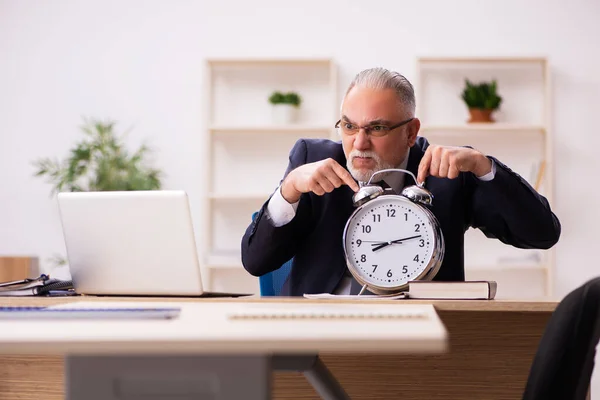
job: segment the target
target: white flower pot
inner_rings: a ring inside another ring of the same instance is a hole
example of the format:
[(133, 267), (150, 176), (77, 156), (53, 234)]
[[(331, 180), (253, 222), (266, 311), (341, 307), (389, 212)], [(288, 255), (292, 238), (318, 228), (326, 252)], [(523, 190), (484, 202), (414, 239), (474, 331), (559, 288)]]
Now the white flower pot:
[(272, 107), (272, 113), (273, 123), (279, 125), (284, 125), (293, 123), (297, 121), (298, 107), (288, 104), (274, 104)]

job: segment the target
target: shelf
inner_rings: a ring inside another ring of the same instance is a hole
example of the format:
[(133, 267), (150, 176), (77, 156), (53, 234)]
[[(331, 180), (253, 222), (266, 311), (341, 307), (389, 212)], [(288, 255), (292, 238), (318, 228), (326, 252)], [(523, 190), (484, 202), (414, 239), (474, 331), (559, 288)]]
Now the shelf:
[[(232, 285), (238, 285), (236, 291), (256, 292), (256, 279), (244, 270), (239, 249), (239, 241), (251, 222), (251, 217), (270, 197), (277, 188), (289, 163), (289, 152), (300, 138), (331, 139), (338, 136), (334, 126), (339, 116), (339, 90), (337, 82), (338, 68), (334, 59), (324, 55), (316, 58), (294, 56), (278, 58), (270, 57), (222, 57), (206, 60), (205, 67), (206, 90), (204, 105), (206, 162), (205, 167), (207, 190), (204, 203), (203, 245), (200, 254), (205, 269), (215, 273), (206, 290), (225, 288), (233, 292)], [(274, 91), (297, 92), (303, 100), (293, 121), (280, 123), (269, 100)]]
[(321, 66), (329, 66), (333, 63), (331, 59), (323, 58), (322, 59), (316, 58), (294, 58), (270, 59), (248, 58), (230, 59), (225, 58), (221, 59), (211, 59), (206, 62), (212, 67), (239, 67), (258, 66), (262, 67), (275, 66), (297, 66), (295, 65), (306, 66), (314, 65)]
[[(508, 164), (512, 170), (527, 180), (552, 203), (553, 181), (553, 167), (552, 95), (550, 66), (547, 59), (539, 54), (523, 55), (473, 55), (432, 54), (416, 58), (417, 78), (415, 84), (418, 114), (421, 121), (420, 135), (437, 144), (455, 146), (470, 145), (486, 154), (494, 154)], [(483, 235), (473, 237), (465, 235), (465, 274), (471, 279), (494, 279), (502, 283), (498, 293), (508, 297), (539, 291), (546, 296), (553, 295), (555, 261), (550, 248), (547, 258), (542, 250), (537, 258), (523, 255), (520, 251), (498, 241), (490, 241)], [(462, 98), (466, 79), (475, 82), (497, 80), (499, 93), (503, 100), (500, 110), (494, 115), (498, 122), (486, 123), (469, 123), (469, 114)]]
[(241, 260), (240, 255), (233, 253), (218, 253), (216, 254), (209, 255), (206, 261), (206, 266), (210, 268), (225, 269), (232, 269), (243, 268)]
[(225, 269), (234, 270), (243, 269), (243, 265), (239, 261), (236, 265), (236, 263), (223, 263), (221, 264), (207, 263), (206, 266), (211, 269)]
[(272, 193), (241, 194), (243, 193), (210, 193), (208, 197), (212, 200), (233, 201), (266, 201)]
[(465, 132), (529, 132), (537, 132), (545, 134), (546, 130), (544, 126), (538, 125), (528, 125), (504, 123), (468, 123), (470, 124), (448, 125), (422, 125), (420, 131), (425, 132), (444, 131), (456, 133)]
[(477, 64), (486, 63), (525, 63), (529, 64), (534, 63), (545, 65), (546, 63), (546, 59), (542, 57), (499, 57), (493, 56), (495, 57), (419, 57), (417, 62), (425, 64), (432, 63), (430, 64), (451, 63), (479, 63)]
[(494, 265), (489, 265), (473, 266), (465, 265), (465, 272), (471, 271), (474, 272), (483, 272), (488, 271), (492, 272), (503, 271), (537, 271), (535, 270), (543, 271), (548, 269), (548, 265), (542, 264), (492, 264)]
[(330, 126), (316, 126), (297, 124), (299, 125), (280, 125), (282, 126), (275, 125), (253, 126), (211, 126), (209, 130), (216, 133), (294, 133), (307, 132), (316, 133), (329, 133), (334, 130), (333, 124)]

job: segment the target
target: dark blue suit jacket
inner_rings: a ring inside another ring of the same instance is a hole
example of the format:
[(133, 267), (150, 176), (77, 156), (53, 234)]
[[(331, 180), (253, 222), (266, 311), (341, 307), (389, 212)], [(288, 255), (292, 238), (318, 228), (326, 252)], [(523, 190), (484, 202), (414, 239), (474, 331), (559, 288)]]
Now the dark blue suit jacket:
[[(535, 191), (525, 180), (495, 158), (490, 157), (496, 164), (496, 174), (492, 181), (481, 181), (471, 173), (462, 173), (455, 179), (427, 177), (426, 186), (434, 196), (433, 212), (438, 219), (445, 239), (445, 257), (435, 280), (448, 281), (464, 281), (464, 234), (469, 227), (478, 228), (487, 236), (519, 248), (550, 248), (558, 241), (561, 230), (559, 221), (552, 211), (546, 199)], [(302, 194), (295, 216), (292, 221), (281, 227), (274, 227), (265, 214), (268, 200), (263, 206), (244, 234), (241, 243), (243, 267), (252, 275), (260, 276), (278, 268), (290, 258), (294, 258), (291, 273), (282, 290), (281, 295), (301, 296), (306, 293), (333, 293), (347, 270), (342, 244), (343, 231), (348, 218), (354, 210), (352, 199), (353, 191), (345, 185), (321, 196), (311, 193)], [(322, 139), (303, 139), (296, 142), (289, 156), (289, 164), (284, 177), (292, 170), (304, 164), (332, 158), (345, 168), (346, 160), (341, 143)], [(419, 136), (416, 143), (410, 150), (407, 169), (417, 175), (419, 162), (429, 144), (425, 138)], [(415, 184), (410, 176), (405, 176), (405, 185)]]

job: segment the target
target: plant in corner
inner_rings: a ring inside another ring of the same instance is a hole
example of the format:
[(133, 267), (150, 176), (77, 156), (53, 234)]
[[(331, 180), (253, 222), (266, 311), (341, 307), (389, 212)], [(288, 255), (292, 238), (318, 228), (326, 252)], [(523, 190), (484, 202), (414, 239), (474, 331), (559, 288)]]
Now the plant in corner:
[(273, 107), (273, 118), (275, 123), (284, 124), (294, 122), (297, 118), (297, 112), (302, 102), (302, 98), (295, 92), (290, 92), (284, 93), (279, 91), (275, 91), (270, 95), (269, 100)]
[(161, 188), (160, 178), (161, 174), (159, 170), (147, 165), (145, 159), (149, 151), (148, 147), (144, 145), (131, 154), (114, 131), (115, 123), (111, 121), (107, 122), (92, 120), (85, 123), (82, 129), (86, 137), (78, 142), (70, 149), (68, 157), (61, 161), (47, 157), (38, 159), (33, 162), (36, 169), (35, 176), (44, 176), (52, 186), (51, 195), (61, 191), (119, 191), (142, 190), (156, 190)]
[(469, 123), (478, 122), (494, 122), (491, 116), (493, 112), (499, 108), (503, 98), (497, 94), (497, 84), (496, 80), (489, 82), (483, 82), (475, 84), (466, 79), (464, 88), (461, 97), (469, 109), (470, 117)]

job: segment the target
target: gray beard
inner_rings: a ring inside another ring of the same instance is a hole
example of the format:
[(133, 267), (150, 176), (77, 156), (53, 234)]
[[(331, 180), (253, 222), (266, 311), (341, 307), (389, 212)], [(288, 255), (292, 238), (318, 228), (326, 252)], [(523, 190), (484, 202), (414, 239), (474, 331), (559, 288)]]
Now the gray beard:
[[(350, 157), (347, 161), (346, 165), (353, 178), (359, 182), (368, 182), (372, 175), (378, 171), (385, 169), (398, 168), (398, 166), (395, 166), (388, 163), (385, 163), (380, 160), (376, 159), (376, 164), (373, 168), (366, 170), (359, 170), (353, 167), (352, 162)], [(374, 182), (382, 181), (389, 172), (385, 172), (387, 173), (378, 174), (373, 181)]]

